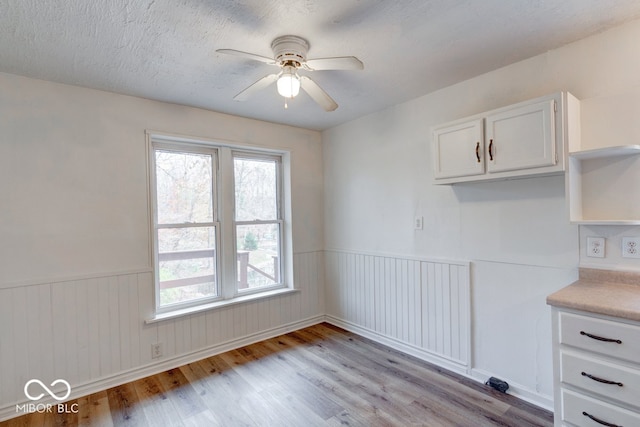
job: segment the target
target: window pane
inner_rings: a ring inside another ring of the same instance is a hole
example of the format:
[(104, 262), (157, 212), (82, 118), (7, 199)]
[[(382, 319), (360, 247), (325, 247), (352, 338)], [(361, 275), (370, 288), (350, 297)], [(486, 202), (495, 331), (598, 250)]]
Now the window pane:
[(237, 248), (238, 284), (239, 289), (250, 289), (265, 286), (269, 286), (280, 283), (279, 259), (278, 258), (280, 242), (279, 224), (240, 225), (236, 227)]
[(158, 253), (160, 306), (185, 302), (197, 299), (213, 297), (219, 295), (216, 284), (215, 241), (215, 227), (191, 227), (185, 228), (158, 229)]
[(278, 219), (277, 206), (277, 161), (266, 159), (247, 159), (235, 157), (234, 162), (235, 198), (236, 221), (242, 221), (265, 220), (273, 220)]
[(213, 209), (212, 202), (213, 198), (212, 173), (213, 160), (211, 155), (202, 154), (155, 151), (156, 168), (158, 224), (176, 224), (213, 221)]
[(215, 227), (186, 227), (182, 228), (167, 228), (158, 230), (158, 247), (159, 253), (208, 249), (215, 249), (216, 240), (215, 231)]

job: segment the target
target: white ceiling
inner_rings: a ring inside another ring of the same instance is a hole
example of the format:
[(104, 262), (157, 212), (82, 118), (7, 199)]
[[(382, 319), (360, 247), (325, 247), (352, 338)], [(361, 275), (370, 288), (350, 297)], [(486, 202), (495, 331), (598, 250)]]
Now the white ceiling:
[[(121, 93), (318, 130), (324, 129), (541, 53), (633, 19), (640, 18), (640, 0), (243, 0), (0, 0), (0, 71), (41, 79)], [(288, 34), (303, 36), (310, 42), (309, 58), (354, 55), (365, 63), (364, 71), (317, 71), (309, 75), (341, 105), (335, 112), (325, 112), (305, 94), (301, 94), (284, 109), (282, 97), (278, 96), (274, 84), (246, 102), (233, 101), (232, 97), (252, 83), (275, 69), (256, 61), (215, 53), (218, 48), (232, 48), (271, 57), (270, 43), (275, 37)]]

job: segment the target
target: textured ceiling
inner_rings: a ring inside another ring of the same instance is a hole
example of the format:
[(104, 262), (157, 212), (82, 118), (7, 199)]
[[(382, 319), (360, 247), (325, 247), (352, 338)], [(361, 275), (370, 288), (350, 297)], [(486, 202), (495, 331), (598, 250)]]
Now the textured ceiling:
[[(245, 0), (0, 0), (0, 71), (41, 79), (132, 95), (313, 129), (324, 129), (541, 53), (636, 18), (640, 18), (640, 1), (636, 0), (359, 0)], [(309, 58), (354, 55), (365, 63), (364, 71), (318, 71), (308, 74), (341, 105), (336, 111), (326, 113), (303, 93), (283, 108), (283, 98), (276, 94), (275, 84), (245, 102), (232, 101), (235, 95), (253, 82), (277, 69), (259, 62), (216, 53), (215, 49), (232, 48), (271, 57), (270, 43), (275, 37), (288, 34), (300, 35), (310, 42)]]

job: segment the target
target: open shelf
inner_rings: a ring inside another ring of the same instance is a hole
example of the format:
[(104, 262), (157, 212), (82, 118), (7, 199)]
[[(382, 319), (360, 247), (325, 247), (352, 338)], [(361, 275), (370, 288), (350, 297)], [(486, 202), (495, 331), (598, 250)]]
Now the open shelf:
[(570, 157), (582, 160), (610, 157), (625, 156), (640, 154), (640, 145), (627, 145), (623, 146), (619, 146), (602, 148), (569, 153)]
[(570, 221), (577, 224), (608, 225), (640, 225), (640, 167), (640, 145), (626, 145), (569, 153), (568, 169), (566, 187)]
[(622, 219), (618, 220), (599, 220), (595, 219), (587, 220), (574, 219), (576, 220), (571, 220), (571, 224), (572, 223), (583, 225), (640, 225), (640, 220), (626, 220)]

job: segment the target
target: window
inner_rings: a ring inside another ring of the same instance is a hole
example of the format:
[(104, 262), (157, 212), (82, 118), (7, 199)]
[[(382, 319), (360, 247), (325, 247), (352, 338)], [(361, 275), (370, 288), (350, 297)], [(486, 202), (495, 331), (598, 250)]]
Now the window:
[(246, 295), (259, 293), (285, 287), (283, 277), (283, 257), (284, 225), (282, 202), (282, 155), (253, 150), (235, 150), (231, 147), (169, 139), (165, 137), (150, 137), (151, 186), (153, 217), (156, 311), (160, 313), (229, 300)]
[(236, 252), (238, 269), (238, 285), (240, 291), (253, 290), (278, 284), (280, 280), (281, 244), (282, 223), (279, 202), (279, 178), (280, 163), (278, 158), (253, 155), (249, 153), (234, 153), (235, 217)]

